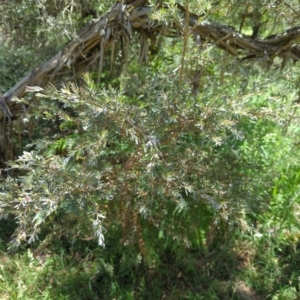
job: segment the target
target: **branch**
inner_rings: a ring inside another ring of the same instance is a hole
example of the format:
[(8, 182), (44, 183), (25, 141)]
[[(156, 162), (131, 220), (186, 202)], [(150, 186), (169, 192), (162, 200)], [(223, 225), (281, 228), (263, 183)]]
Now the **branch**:
[[(125, 4), (121, 2), (115, 3), (107, 13), (89, 23), (79, 32), (77, 37), (68, 44), (62, 51), (39, 67), (29, 73), (13, 87), (3, 95), (12, 115), (18, 115), (22, 110), (22, 105), (11, 100), (15, 97), (20, 98), (24, 96), (26, 86), (45, 86), (48, 82), (53, 81), (56, 77), (73, 72), (71, 79), (75, 78), (83, 72), (90, 70), (98, 62), (98, 70), (100, 74), (103, 67), (104, 55), (109, 48), (115, 49), (118, 44), (125, 58), (130, 47), (130, 41), (135, 31), (141, 33), (140, 58), (141, 62), (148, 59), (149, 39), (153, 45), (157, 33), (169, 36), (175, 36), (182, 35), (186, 21), (180, 22), (175, 20), (167, 25), (163, 23), (150, 18), (152, 8), (145, 6), (145, 0), (132, 1), (126, 0)], [(184, 7), (180, 4), (176, 4), (177, 9), (181, 11), (183, 18), (189, 16), (188, 24), (193, 35), (199, 41), (211, 41), (218, 47), (243, 60), (248, 59), (263, 61), (271, 64), (276, 56), (282, 58), (282, 68), (288, 59), (299, 60), (300, 56), (300, 46), (296, 43), (300, 36), (300, 26), (290, 29), (283, 33), (265, 38), (252, 37), (243, 34), (228, 26), (205, 21), (198, 23), (198, 16), (190, 12), (187, 14)], [(2, 111), (0, 106), (0, 119), (7, 115)], [(114, 52), (112, 49), (111, 64), (115, 61)]]

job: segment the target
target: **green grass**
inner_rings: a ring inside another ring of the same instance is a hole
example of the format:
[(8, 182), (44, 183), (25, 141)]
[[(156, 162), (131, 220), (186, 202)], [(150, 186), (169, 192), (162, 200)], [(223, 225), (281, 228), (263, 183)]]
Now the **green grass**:
[(120, 273), (120, 260), (114, 257), (114, 253), (96, 248), (91, 250), (77, 251), (73, 250), (67, 254), (63, 251), (59, 252), (35, 252), (36, 250), (25, 249), (16, 254), (1, 252), (0, 259), (0, 299), (38, 299), (57, 300), (128, 299), (181, 299), (238, 300), (237, 281), (243, 281), (249, 289), (253, 289), (262, 299), (283, 300), (296, 300), (299, 292), (299, 278), (298, 274), (299, 258), (296, 251), (299, 243), (292, 239), (282, 247), (275, 241), (269, 241), (264, 237), (259, 238), (249, 235), (244, 242), (239, 241), (234, 243), (234, 239), (225, 246), (220, 242), (209, 248), (207, 253), (186, 249), (185, 257), (179, 258), (165, 251), (163, 261), (158, 268), (150, 268), (142, 264), (131, 267), (126, 272)]

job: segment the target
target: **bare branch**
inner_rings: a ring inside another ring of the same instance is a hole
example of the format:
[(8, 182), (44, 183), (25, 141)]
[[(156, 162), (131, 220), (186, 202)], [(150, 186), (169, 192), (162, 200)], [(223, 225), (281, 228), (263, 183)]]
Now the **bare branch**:
[[(62, 51), (39, 67), (29, 73), (13, 87), (3, 95), (12, 115), (20, 113), (20, 104), (12, 101), (14, 97), (22, 98), (25, 93), (26, 86), (44, 86), (49, 82), (54, 80), (58, 75), (69, 74), (73, 71), (72, 79), (98, 64), (99, 72), (103, 70), (103, 63), (105, 54), (110, 47), (114, 48), (118, 42), (125, 57), (128, 53), (129, 45), (134, 32), (140, 32), (142, 45), (140, 53), (140, 61), (148, 61), (148, 37), (153, 43), (153, 36), (158, 33), (173, 36), (183, 35), (187, 23), (194, 37), (200, 37), (201, 41), (210, 41), (218, 47), (243, 60), (249, 59), (271, 63), (275, 57), (280, 57), (282, 61), (282, 67), (284, 67), (288, 59), (299, 60), (300, 56), (300, 47), (297, 43), (300, 37), (300, 26), (290, 29), (283, 33), (265, 38), (253, 37), (245, 35), (228, 26), (205, 21), (199, 22), (196, 15), (191, 12), (186, 12), (183, 6), (176, 4), (177, 9), (181, 11), (184, 17), (188, 18), (188, 22), (174, 22), (168, 27), (164, 24), (150, 18), (152, 8), (144, 6), (146, 1), (143, 0), (116, 2), (107, 13), (89, 23), (79, 32), (77, 37), (68, 44)], [(116, 57), (111, 54), (111, 58)]]

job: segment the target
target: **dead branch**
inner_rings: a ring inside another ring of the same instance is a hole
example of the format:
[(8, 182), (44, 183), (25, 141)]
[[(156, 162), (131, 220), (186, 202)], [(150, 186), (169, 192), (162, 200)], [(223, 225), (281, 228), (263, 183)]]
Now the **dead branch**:
[[(98, 72), (102, 71), (105, 54), (109, 48), (114, 48), (116, 44), (120, 45), (123, 56), (127, 55), (132, 36), (136, 32), (141, 33), (140, 61), (148, 61), (149, 39), (153, 45), (153, 38), (158, 33), (170, 36), (178, 36), (182, 35), (186, 22), (184, 18), (189, 15), (188, 23), (191, 32), (197, 41), (209, 41), (218, 47), (243, 60), (248, 59), (260, 61), (264, 60), (270, 64), (275, 57), (280, 57), (282, 61), (282, 67), (284, 67), (288, 59), (299, 60), (300, 56), (300, 46), (296, 43), (300, 36), (300, 27), (295, 27), (283, 33), (265, 38), (255, 38), (240, 33), (230, 26), (217, 24), (205, 21), (199, 22), (195, 14), (185, 12), (185, 8), (179, 4), (175, 6), (181, 11), (183, 18), (182, 22), (175, 21), (167, 25), (150, 18), (151, 11), (160, 8), (147, 7), (144, 0), (128, 1), (122, 2), (117, 2), (105, 14), (89, 23), (80, 31), (75, 39), (69, 42), (63, 50), (49, 60), (30, 72), (4, 95), (7, 106), (13, 116), (17, 115), (22, 111), (21, 104), (12, 101), (14, 97), (22, 98), (25, 93), (26, 86), (44, 86), (59, 76), (73, 72), (72, 79), (84, 72), (89, 70), (98, 63)], [(0, 107), (0, 118), (5, 118), (7, 112)], [(112, 50), (111, 61), (113, 65), (115, 57)]]

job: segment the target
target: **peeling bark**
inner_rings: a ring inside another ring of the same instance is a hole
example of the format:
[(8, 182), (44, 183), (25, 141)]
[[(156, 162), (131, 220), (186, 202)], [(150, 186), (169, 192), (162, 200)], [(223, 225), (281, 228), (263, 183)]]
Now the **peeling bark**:
[[(186, 22), (175, 21), (168, 25), (150, 18), (151, 11), (159, 8), (147, 7), (144, 0), (129, 1), (117, 2), (105, 14), (89, 23), (80, 31), (75, 39), (69, 42), (63, 50), (49, 60), (30, 72), (4, 95), (7, 106), (14, 117), (22, 111), (21, 104), (13, 101), (14, 97), (22, 98), (25, 93), (26, 86), (44, 86), (59, 76), (73, 72), (72, 79), (89, 70), (98, 63), (98, 72), (102, 72), (104, 58), (107, 50), (119, 43), (124, 56), (128, 53), (132, 36), (136, 32), (141, 33), (140, 62), (147, 61), (149, 48), (148, 39), (153, 43), (156, 34), (171, 36), (182, 36)], [(263, 61), (270, 65), (275, 57), (282, 58), (282, 69), (290, 58), (297, 62), (300, 57), (300, 47), (297, 43), (300, 37), (300, 26), (290, 29), (283, 33), (265, 38), (245, 35), (228, 26), (205, 21), (199, 22), (197, 16), (190, 12), (186, 12), (182, 5), (178, 4), (175, 6), (181, 11), (183, 18), (189, 17), (188, 23), (191, 32), (198, 44), (202, 41), (208, 41), (242, 60)], [(0, 106), (0, 118), (4, 118), (8, 115)], [(115, 59), (113, 50), (110, 58), (112, 66)]]

